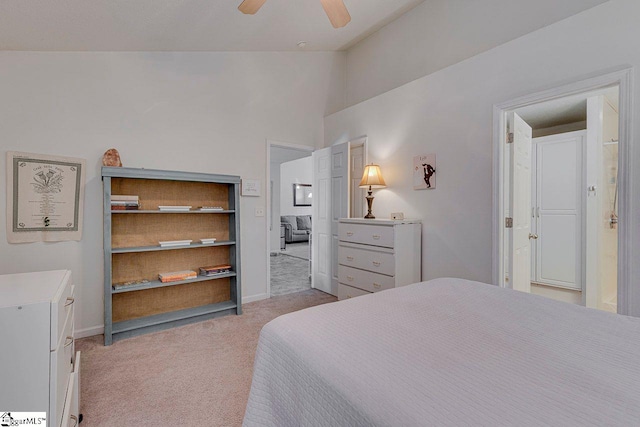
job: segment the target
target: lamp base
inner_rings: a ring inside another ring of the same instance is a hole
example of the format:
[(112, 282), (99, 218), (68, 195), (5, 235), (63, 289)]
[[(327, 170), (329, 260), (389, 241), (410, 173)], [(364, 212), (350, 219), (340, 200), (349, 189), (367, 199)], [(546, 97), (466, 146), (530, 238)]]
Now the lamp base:
[(368, 192), (368, 196), (366, 196), (366, 198), (368, 206), (368, 211), (367, 215), (364, 216), (365, 219), (375, 219), (375, 217), (372, 213), (372, 206), (374, 197), (372, 196), (372, 192), (370, 189)]

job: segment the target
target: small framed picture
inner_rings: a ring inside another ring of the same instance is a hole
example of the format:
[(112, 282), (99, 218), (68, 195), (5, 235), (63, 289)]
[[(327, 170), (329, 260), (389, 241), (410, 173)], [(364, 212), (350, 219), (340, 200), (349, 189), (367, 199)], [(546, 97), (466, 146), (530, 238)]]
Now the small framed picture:
[(294, 197), (293, 204), (295, 206), (312, 206), (312, 184), (293, 184), (293, 199)]
[(246, 196), (259, 197), (261, 194), (261, 184), (260, 180), (241, 179), (241, 195)]
[(426, 155), (421, 155), (413, 157), (413, 186), (414, 190), (431, 189), (436, 189), (436, 154), (428, 154)]

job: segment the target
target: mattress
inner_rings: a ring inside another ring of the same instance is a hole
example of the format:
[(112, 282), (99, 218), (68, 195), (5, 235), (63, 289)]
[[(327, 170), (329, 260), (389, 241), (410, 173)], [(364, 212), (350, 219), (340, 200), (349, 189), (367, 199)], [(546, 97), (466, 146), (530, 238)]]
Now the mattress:
[(439, 279), (312, 308), (282, 316), (265, 325), (261, 332), (255, 360), (252, 386), (243, 426), (292, 426), (545, 425), (568, 426), (640, 425), (640, 319), (602, 312), (485, 284), (458, 279)]

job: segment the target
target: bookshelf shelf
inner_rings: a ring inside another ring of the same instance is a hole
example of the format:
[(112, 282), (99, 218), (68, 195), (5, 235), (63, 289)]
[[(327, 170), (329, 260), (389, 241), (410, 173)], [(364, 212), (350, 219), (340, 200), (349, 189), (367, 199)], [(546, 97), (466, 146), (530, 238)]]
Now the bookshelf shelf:
[(148, 252), (158, 251), (173, 250), (194, 249), (206, 247), (225, 246), (235, 245), (237, 243), (234, 241), (217, 241), (214, 243), (208, 244), (196, 243), (192, 243), (188, 245), (176, 246), (168, 246), (164, 247), (160, 246), (148, 246), (132, 247), (112, 248), (112, 254), (125, 253)]
[[(104, 262), (105, 346), (116, 340), (227, 314), (242, 314), (241, 303), (239, 197), (240, 177), (236, 176), (114, 167), (102, 167), (102, 175), (104, 192)], [(163, 283), (157, 279), (159, 273), (188, 270), (197, 272), (199, 267), (229, 264), (232, 271), (214, 276), (199, 276), (192, 279)], [(153, 209), (137, 210), (111, 210), (111, 195), (126, 195), (140, 199), (144, 206)], [(194, 209), (186, 211), (160, 211), (156, 206), (221, 206), (222, 210), (203, 211)], [(158, 241), (193, 240), (190, 245), (161, 247)], [(114, 283), (136, 282), (145, 279), (149, 282), (114, 288)], [(203, 238), (216, 238), (215, 243), (200, 243)]]
[(236, 277), (235, 271), (221, 274), (210, 276), (198, 276), (195, 278), (186, 280), (169, 282), (162, 282), (158, 280), (155, 280), (144, 283), (124, 286), (119, 288), (115, 288), (112, 286), (112, 294), (137, 291), (141, 290), (159, 288), (163, 287), (174, 286), (197, 282), (213, 280), (231, 277)]
[(114, 334), (118, 334), (120, 338), (125, 338), (143, 333), (150, 332), (161, 329), (163, 325), (180, 326), (198, 321), (204, 320), (226, 314), (230, 314), (238, 308), (237, 304), (232, 301), (226, 301), (224, 302), (186, 309), (168, 313), (164, 313), (146, 317), (113, 323), (112, 329)]
[(172, 211), (150, 210), (111, 210), (111, 214), (224, 214), (235, 213), (235, 210), (225, 210), (203, 211), (196, 210), (182, 211)]

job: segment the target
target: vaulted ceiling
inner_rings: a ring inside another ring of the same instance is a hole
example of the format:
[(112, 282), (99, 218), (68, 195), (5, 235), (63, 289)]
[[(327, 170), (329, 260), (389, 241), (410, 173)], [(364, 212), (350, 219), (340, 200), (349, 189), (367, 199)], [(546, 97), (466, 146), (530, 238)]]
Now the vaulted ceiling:
[(243, 15), (237, 8), (242, 0), (1, 0), (0, 5), (0, 50), (49, 51), (286, 51), (299, 50), (297, 42), (306, 41), (305, 50), (324, 51), (344, 50), (422, 2), (424, 0), (344, 0), (353, 20), (345, 27), (337, 30), (332, 27), (319, 0), (268, 0), (256, 15)]

